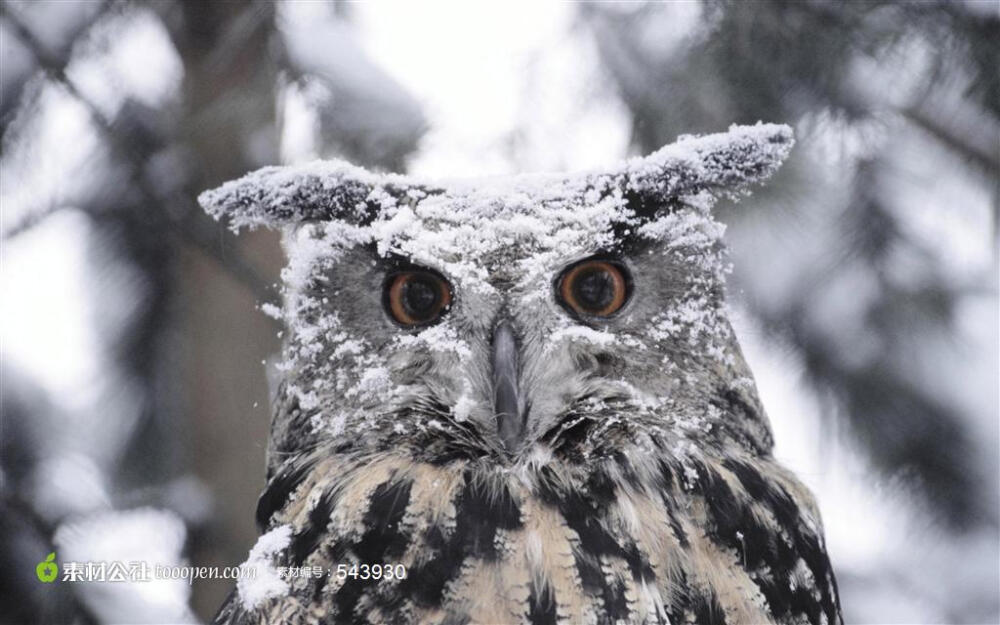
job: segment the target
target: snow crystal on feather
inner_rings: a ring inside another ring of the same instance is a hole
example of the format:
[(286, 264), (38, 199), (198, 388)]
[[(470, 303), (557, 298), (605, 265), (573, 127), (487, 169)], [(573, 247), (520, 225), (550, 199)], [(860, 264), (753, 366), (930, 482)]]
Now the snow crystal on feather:
[(283, 225), (308, 221), (342, 220), (353, 223), (367, 223), (378, 213), (394, 208), (399, 204), (414, 205), (429, 197), (448, 193), (453, 196), (474, 195), (489, 188), (493, 196), (514, 200), (519, 196), (544, 202), (579, 196), (587, 205), (598, 200), (602, 190), (616, 185), (620, 191), (655, 191), (666, 197), (696, 193), (705, 189), (722, 194), (742, 192), (750, 185), (764, 180), (774, 173), (794, 145), (789, 126), (759, 123), (752, 126), (731, 126), (728, 132), (702, 136), (685, 136), (647, 157), (631, 159), (616, 171), (583, 173), (570, 178), (561, 175), (539, 174), (451, 182), (441, 185), (394, 174), (375, 174), (342, 161), (320, 161), (288, 167), (265, 167), (200, 195), (199, 202), (208, 213), (217, 219), (227, 217), (233, 230), (261, 225)]
[(282, 579), (273, 563), (275, 556), (290, 544), (292, 529), (290, 525), (280, 525), (260, 536), (250, 552), (247, 560), (240, 567), (244, 570), (237, 581), (237, 590), (243, 606), (248, 610), (253, 610), (269, 599), (287, 594), (289, 590), (289, 584)]

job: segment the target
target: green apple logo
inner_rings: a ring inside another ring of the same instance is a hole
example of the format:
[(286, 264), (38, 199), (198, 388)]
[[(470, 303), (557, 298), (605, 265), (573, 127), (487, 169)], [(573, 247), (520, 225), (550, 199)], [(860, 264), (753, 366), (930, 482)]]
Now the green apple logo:
[(39, 563), (36, 567), (36, 574), (39, 580), (44, 583), (51, 583), (57, 579), (59, 570), (58, 564), (54, 562), (56, 554), (54, 552), (47, 555), (45, 560)]

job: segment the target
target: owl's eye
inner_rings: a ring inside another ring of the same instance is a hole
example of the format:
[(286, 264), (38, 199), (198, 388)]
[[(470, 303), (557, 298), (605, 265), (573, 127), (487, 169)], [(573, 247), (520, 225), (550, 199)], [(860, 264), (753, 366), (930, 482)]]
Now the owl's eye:
[(418, 326), (435, 322), (451, 305), (452, 295), (450, 286), (444, 278), (429, 270), (414, 269), (404, 271), (390, 275), (386, 283), (384, 298), (386, 309), (397, 322), (405, 326)]
[(615, 261), (592, 259), (582, 261), (567, 268), (560, 277), (557, 286), (557, 291), (559, 302), (573, 314), (591, 317), (609, 317), (622, 308), (629, 296), (629, 279), (627, 271), (623, 265)]

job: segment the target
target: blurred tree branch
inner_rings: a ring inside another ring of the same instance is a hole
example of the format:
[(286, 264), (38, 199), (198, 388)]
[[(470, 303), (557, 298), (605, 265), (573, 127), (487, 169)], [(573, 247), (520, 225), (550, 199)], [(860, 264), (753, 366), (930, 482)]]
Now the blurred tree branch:
[(995, 126), (993, 132), (989, 132), (989, 125), (995, 125), (994, 120), (983, 120), (988, 124), (986, 133), (982, 126), (971, 126), (962, 122), (976, 116), (970, 111), (966, 110), (948, 119), (944, 118), (925, 102), (917, 102), (901, 110), (902, 114), (909, 120), (929, 133), (962, 156), (971, 160), (989, 176), (1000, 176), (1000, 153), (995, 141), (997, 135)]
[[(53, 45), (41, 46), (42, 51), (51, 64), (67, 63), (72, 53), (74, 43), (88, 34), (93, 26), (106, 16), (112, 5), (105, 0), (94, 0), (89, 6), (95, 8), (89, 13), (83, 15), (77, 23), (72, 24), (64, 40)], [(4, 60), (5, 79), (16, 81), (11, 83), (5, 83), (0, 106), (0, 132), (4, 132), (12, 115), (19, 107), (19, 101), (24, 87), (35, 72), (30, 68), (11, 76), (12, 68), (8, 58)], [(0, 5), (0, 18), (7, 16), (11, 11), (9, 7), (9, 0), (1, 0)]]
[[(96, 105), (80, 91), (66, 73), (70, 57), (61, 58), (49, 53), (45, 47), (18, 16), (4, 2), (0, 15), (11, 25), (16, 35), (32, 53), (40, 68), (54, 82), (85, 107), (95, 128), (126, 168), (128, 180), (141, 194), (143, 203), (148, 206), (172, 207), (146, 210), (144, 214), (151, 220), (151, 227), (161, 227), (172, 236), (197, 248), (217, 262), (254, 293), (257, 300), (264, 301), (269, 297), (270, 289), (236, 248), (232, 248), (224, 253), (218, 248), (216, 227), (203, 216), (189, 194), (171, 191), (165, 197), (155, 189), (146, 176), (143, 155), (133, 147), (127, 137), (117, 132), (112, 121), (106, 118)], [(62, 207), (53, 205), (46, 210), (36, 212), (4, 233), (5, 238), (15, 237)], [(103, 4), (101, 9), (88, 24), (88, 28), (99, 22), (106, 12), (109, 5)]]

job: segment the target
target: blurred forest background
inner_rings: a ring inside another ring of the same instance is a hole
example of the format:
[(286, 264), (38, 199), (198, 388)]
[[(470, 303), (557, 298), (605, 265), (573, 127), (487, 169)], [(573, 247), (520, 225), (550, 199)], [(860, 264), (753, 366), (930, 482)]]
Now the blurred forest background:
[(732, 123), (783, 122), (795, 126), (799, 145), (777, 179), (747, 202), (720, 208), (736, 266), (729, 288), (740, 334), (776, 429), (777, 455), (817, 491), (848, 623), (995, 623), (998, 619), (998, 211), (1000, 207), (1000, 7), (995, 0), (942, 2), (703, 2), (508, 5), (424, 3), (93, 2), (4, 2), (0, 14), (0, 201), (2, 205), (2, 492), (0, 512), (0, 622), (192, 622), (209, 620), (233, 583), (38, 584), (33, 566), (56, 546), (60, 561), (116, 559), (231, 567), (243, 561), (256, 536), (252, 513), (263, 482), (269, 403), (266, 361), (279, 349), (278, 328), (256, 308), (278, 297), (274, 284), (283, 261), (275, 233), (258, 232), (236, 238), (200, 213), (195, 194), (265, 164), (338, 156), (372, 168), (445, 177), (598, 167), (653, 150), (683, 134), (722, 131)]

